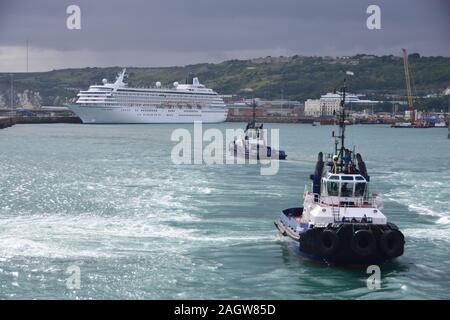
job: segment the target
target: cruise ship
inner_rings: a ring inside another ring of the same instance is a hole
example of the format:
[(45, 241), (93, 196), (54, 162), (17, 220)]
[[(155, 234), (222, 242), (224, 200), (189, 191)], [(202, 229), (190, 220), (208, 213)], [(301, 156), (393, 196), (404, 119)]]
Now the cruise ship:
[(130, 88), (126, 82), (126, 70), (124, 69), (118, 75), (114, 83), (109, 83), (107, 79), (102, 79), (102, 85), (91, 85), (89, 89), (78, 93), (76, 103), (67, 106), (85, 123), (91, 124), (142, 123), (192, 123), (197, 120), (206, 123), (212, 123), (225, 122), (228, 110), (223, 100), (217, 93), (201, 84), (197, 77), (189, 76), (184, 85), (174, 81), (172, 88), (163, 88), (160, 82), (156, 82), (153, 88)]

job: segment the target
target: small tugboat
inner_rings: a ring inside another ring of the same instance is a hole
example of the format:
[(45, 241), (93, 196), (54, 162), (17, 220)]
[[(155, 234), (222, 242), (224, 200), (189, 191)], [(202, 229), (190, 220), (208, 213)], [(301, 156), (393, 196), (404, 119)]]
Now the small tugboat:
[(274, 222), (281, 235), (288, 238), (289, 247), (297, 254), (303, 257), (329, 264), (363, 266), (382, 263), (402, 255), (404, 250), (404, 236), (394, 224), (388, 222), (386, 216), (382, 213), (383, 203), (379, 194), (375, 193), (369, 194), (369, 183), (370, 179), (364, 162), (360, 154), (345, 148), (345, 79), (339, 117), (339, 135), (332, 134), (335, 139), (335, 152), (324, 160), (323, 152), (319, 153), (314, 174), (310, 176), (312, 183), (312, 192), (305, 188), (303, 207), (291, 208), (283, 210), (278, 219)]
[(235, 138), (233, 142), (230, 143), (229, 150), (233, 153), (235, 157), (242, 157), (246, 159), (254, 159), (258, 160), (265, 159), (263, 160), (275, 159), (284, 160), (287, 156), (284, 151), (275, 149), (267, 145), (264, 137), (263, 124), (256, 125), (256, 104), (253, 100), (253, 116), (252, 121), (248, 122), (243, 136)]

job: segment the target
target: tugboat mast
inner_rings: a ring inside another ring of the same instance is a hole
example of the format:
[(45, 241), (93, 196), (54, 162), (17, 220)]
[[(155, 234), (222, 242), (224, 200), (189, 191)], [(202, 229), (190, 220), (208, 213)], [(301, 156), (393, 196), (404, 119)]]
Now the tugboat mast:
[[(345, 131), (346, 123), (345, 125), (346, 115), (345, 105), (346, 93), (346, 78), (344, 78), (344, 83), (341, 89), (342, 93), (342, 98), (340, 104), (340, 109), (338, 117), (339, 123), (339, 135), (335, 136), (333, 131), (333, 136), (336, 140), (335, 141), (335, 159), (333, 159), (333, 165), (340, 168), (340, 172), (344, 172), (344, 166), (351, 162), (351, 155), (345, 147)], [(335, 171), (338, 169), (334, 167)]]
[(340, 131), (341, 148), (338, 156), (342, 157), (344, 153), (345, 148), (344, 144), (345, 140), (345, 116), (346, 118), (345, 109), (346, 89), (346, 80), (344, 77), (344, 85), (342, 89), (343, 95), (342, 94), (342, 99), (340, 105), (341, 105), (340, 114), (340, 119), (339, 123)]
[(256, 103), (254, 99), (253, 98), (252, 105), (252, 119), (249, 123), (248, 121), (246, 128), (244, 132), (247, 132), (249, 128), (250, 129), (256, 129)]

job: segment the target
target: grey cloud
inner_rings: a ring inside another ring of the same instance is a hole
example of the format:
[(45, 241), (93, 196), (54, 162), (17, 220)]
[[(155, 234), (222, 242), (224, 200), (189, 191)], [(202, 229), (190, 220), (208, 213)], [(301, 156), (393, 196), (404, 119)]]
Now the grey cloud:
[[(67, 51), (85, 50), (98, 55), (113, 51), (121, 53), (125, 65), (142, 64), (146, 61), (135, 61), (136, 57), (145, 57), (144, 51), (159, 57), (157, 61), (147, 61), (147, 65), (157, 65), (178, 64), (164, 59), (185, 53), (184, 63), (190, 59), (194, 62), (196, 54), (201, 53), (212, 61), (225, 57), (227, 52), (234, 52), (240, 59), (239, 52), (267, 53), (271, 51), (312, 55), (333, 55), (361, 53), (398, 53), (399, 48), (403, 46), (426, 55), (448, 55), (450, 48), (448, 38), (450, 5), (446, 0), (414, 1), (325, 0), (313, 1), (285, 0), (163, 0), (146, 1), (140, 0), (123, 1), (115, 0), (102, 1), (74, 0), (51, 1), (47, 0), (36, 1), (26, 0), (0, 0), (0, 47), (23, 46), (27, 37), (33, 49)], [(66, 15), (65, 10), (69, 4), (78, 4), (82, 11), (82, 31), (68, 31), (65, 26)], [(382, 12), (382, 30), (370, 31), (365, 26), (367, 5), (374, 3), (380, 5)]]

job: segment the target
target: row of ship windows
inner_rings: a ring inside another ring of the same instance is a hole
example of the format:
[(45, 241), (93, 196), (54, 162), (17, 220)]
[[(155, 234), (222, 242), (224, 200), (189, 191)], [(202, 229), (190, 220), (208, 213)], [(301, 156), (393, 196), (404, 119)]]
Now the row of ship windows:
[(95, 101), (86, 101), (80, 100), (77, 102), (82, 103), (89, 104), (93, 106), (97, 105), (100, 106), (119, 106), (125, 104), (129, 107), (154, 107), (162, 109), (196, 109), (200, 110), (204, 108), (209, 107), (223, 108), (226, 106), (224, 105), (213, 105), (203, 106), (199, 105), (195, 106), (189, 105), (161, 105), (155, 106), (155, 104), (138, 103), (107, 103), (95, 104)]
[(126, 93), (118, 92), (114, 94), (113, 95), (117, 97), (126, 96), (132, 96), (151, 97), (155, 97), (162, 98), (160, 97), (178, 98), (176, 99), (183, 98), (191, 98), (193, 97), (201, 99), (211, 99), (211, 95), (202, 95), (182, 94), (158, 94), (138, 93)]
[[(132, 109), (128, 108), (121, 108), (120, 111), (123, 112), (138, 112), (139, 110)], [(183, 110), (183, 112), (188, 113), (197, 113), (200, 111), (196, 110)], [(157, 112), (159, 111), (154, 109), (150, 110), (147, 110), (141, 109), (140, 112)], [(167, 110), (167, 112), (171, 112), (172, 113), (176, 111), (174, 110)]]
[[(206, 107), (206, 105), (200, 104), (193, 105), (191, 104), (183, 104), (179, 103), (181, 104), (169, 105), (163, 104), (159, 105), (159, 103), (156, 107), (159, 108), (166, 108), (164, 109), (170, 108), (174, 109), (176, 108), (180, 109), (184, 108), (195, 109), (201, 109), (202, 107)], [(108, 106), (114, 106), (122, 104), (126, 104), (127, 106), (134, 107), (138, 106), (139, 107), (154, 107), (156, 103), (138, 103), (132, 102), (134, 103), (128, 102), (114, 102), (112, 103), (101, 103), (101, 105)], [(101, 101), (92, 101), (83, 99), (78, 99), (78, 103), (94, 103), (103, 102)], [(218, 105), (221, 106), (223, 105)]]
[[(205, 106), (188, 106), (184, 105), (180, 106), (156, 106), (153, 104), (130, 104), (130, 103), (126, 105), (128, 108), (135, 107), (149, 107), (166, 110), (165, 109), (173, 110), (177, 110), (175, 109), (181, 110), (185, 109), (187, 111), (194, 110), (201, 110), (207, 107)], [(87, 106), (100, 107), (116, 107), (120, 106), (120, 105), (113, 103), (105, 103), (99, 104), (93, 103), (89, 101), (77, 101), (80, 103), (84, 102)], [(224, 109), (226, 107), (223, 105), (209, 105), (208, 107), (216, 108), (220, 109)]]
[[(144, 114), (137, 114), (137, 116), (151, 117), (160, 116), (164, 116), (160, 114), (142, 113)], [(192, 115), (179, 114), (178, 116), (187, 116), (191, 117), (194, 116), (198, 117), (202, 116), (198, 114)], [(167, 116), (175, 116), (172, 114), (166, 114), (168, 115), (164, 115)]]
[[(115, 100), (99, 98), (91, 98), (83, 97), (78, 99), (81, 101), (106, 101), (122, 103), (131, 102), (150, 102), (157, 103), (161, 102), (161, 100), (155, 99), (141, 99), (137, 98), (133, 99), (134, 98), (128, 99), (117, 99)], [(223, 102), (219, 100), (199, 101), (201, 100), (179, 100), (180, 102), (185, 103), (187, 102), (195, 104), (213, 103), (217, 103), (222, 104)]]
[(190, 96), (194, 95), (209, 96), (217, 96), (218, 94), (211, 91), (199, 91), (195, 92), (192, 90), (188, 90), (191, 92), (168, 92), (166, 93), (150, 91), (151, 92), (145, 91), (146, 92), (138, 91), (125, 91), (120, 89), (116, 91), (115, 90), (115, 94), (130, 95), (148, 95), (169, 96)]
[[(191, 106), (158, 106), (155, 108), (164, 109), (191, 109), (189, 110), (196, 109), (200, 110), (203, 108), (200, 106), (195, 106), (197, 107)], [(154, 105), (146, 104), (127, 104), (128, 107), (154, 107)], [(102, 104), (105, 106), (115, 106), (115, 104)]]
[[(116, 96), (114, 97), (104, 96), (88, 95), (87, 95), (80, 96), (80, 99), (105, 99), (109, 98), (119, 100), (155, 100), (159, 101), (163, 100), (169, 100), (167, 99), (162, 99), (158, 97), (153, 96), (141, 97), (135, 97), (137, 96), (130, 97)], [(195, 99), (192, 98), (194, 97), (179, 97), (179, 99), (175, 99), (173, 100), (180, 101), (211, 101), (223, 101), (219, 98), (215, 98), (211, 99), (212, 98), (195, 97)]]
[(193, 96), (167, 96), (163, 97), (152, 95), (144, 95), (140, 96), (132, 95), (122, 95), (114, 94), (116, 95), (107, 94), (109, 95), (97, 94), (80, 94), (79, 97), (82, 98), (102, 98), (125, 99), (131, 99), (135, 98), (142, 99), (150, 99), (165, 100), (169, 99), (180, 100), (216, 100), (222, 101), (222, 99), (221, 98), (217, 96), (213, 97)]

